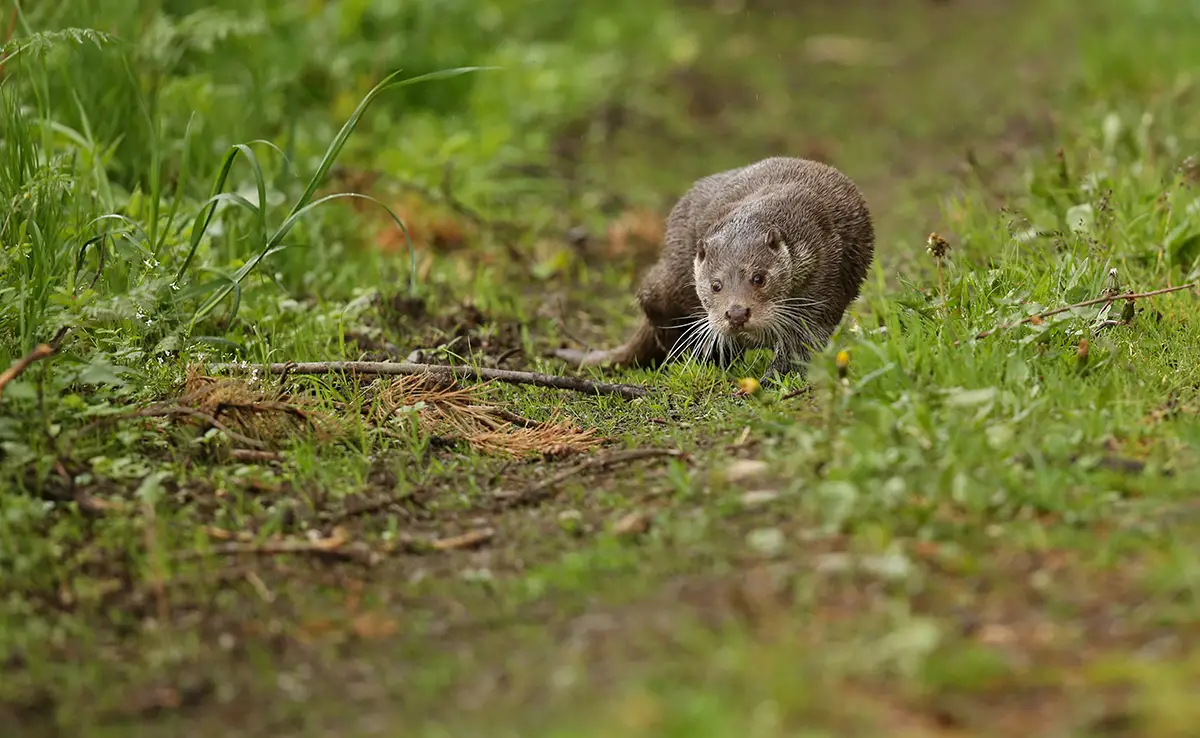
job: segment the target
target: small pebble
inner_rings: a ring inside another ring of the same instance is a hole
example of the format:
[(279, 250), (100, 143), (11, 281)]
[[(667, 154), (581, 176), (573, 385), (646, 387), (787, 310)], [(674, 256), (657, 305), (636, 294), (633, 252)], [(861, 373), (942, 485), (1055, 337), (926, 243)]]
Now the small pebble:
[(616, 524), (614, 528), (615, 533), (620, 536), (636, 536), (646, 533), (650, 527), (650, 520), (649, 516), (641, 512), (632, 512), (622, 517)]
[(747, 507), (756, 507), (764, 505), (774, 501), (779, 497), (777, 492), (770, 490), (754, 490), (746, 493), (742, 495), (741, 500), (742, 504)]
[(752, 531), (747, 535), (746, 542), (753, 549), (766, 556), (777, 556), (782, 550), (785, 543), (785, 535), (777, 528), (765, 528)]

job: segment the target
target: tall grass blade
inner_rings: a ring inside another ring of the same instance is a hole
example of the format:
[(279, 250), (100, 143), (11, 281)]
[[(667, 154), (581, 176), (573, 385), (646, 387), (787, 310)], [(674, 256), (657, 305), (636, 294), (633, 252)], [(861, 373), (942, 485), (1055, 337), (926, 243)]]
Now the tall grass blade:
[[(334, 138), (301, 197), (296, 201), (284, 222), (265, 243), (259, 254), (252, 258), (235, 274), (234, 280), (237, 284), (258, 265), (274, 247), (278, 245), (290, 230), (300, 214), (309, 210), (309, 206), (332, 199), (327, 197), (312, 203), (313, 197), (367, 108), (380, 94), (389, 89), (406, 86), (422, 82), (444, 79), (472, 72), (493, 69), (495, 67), (463, 67), (428, 73), (405, 79), (397, 79), (402, 70), (391, 73), (369, 91)], [(233, 289), (232, 285), (220, 290), (197, 310), (192, 319), (193, 324), (204, 318)], [(201, 233), (193, 232), (193, 246), (186, 261), (177, 278), (181, 277), (199, 242)], [(406, 230), (401, 223), (410, 254), (410, 265), (415, 266), (415, 250)], [(222, 185), (228, 174), (228, 167), (224, 167), (219, 181)], [(410, 276), (410, 288), (415, 290), (415, 268)], [(389, 210), (389, 214), (399, 223), (399, 219)], [(207, 219), (202, 228), (207, 227)]]

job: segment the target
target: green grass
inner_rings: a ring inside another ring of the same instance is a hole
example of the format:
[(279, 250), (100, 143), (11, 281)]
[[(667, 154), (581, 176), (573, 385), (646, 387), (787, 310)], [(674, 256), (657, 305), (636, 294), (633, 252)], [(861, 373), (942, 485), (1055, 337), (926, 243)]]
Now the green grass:
[[(1188, 736), (1195, 722), (1200, 522), (1192, 499), (1200, 380), (1196, 300), (1190, 289), (1139, 301), (1131, 324), (1099, 326), (1099, 304), (977, 338), (977, 333), (1101, 294), (1114, 268), (1124, 290), (1147, 291), (1200, 278), (1200, 172), (1186, 161), (1200, 150), (1195, 10), (1182, 3), (849, 3), (795, 8), (760, 0), (731, 15), (701, 3), (603, 2), (148, 3), (22, 3), (6, 51), (0, 114), (0, 344), (4, 366), (61, 334), (61, 347), (2, 388), (0, 423), (0, 726), (15, 735), (315, 735), (727, 736)], [(861, 299), (810, 371), (811, 395), (732, 395), (738, 377), (759, 375), (768, 357), (754, 354), (727, 373), (706, 365), (589, 375), (653, 388), (636, 402), (525, 386), (489, 385), (480, 400), (537, 421), (564, 419), (624, 447), (675, 447), (688, 453), (569, 476), (546, 501), (515, 507), (500, 500), (574, 464), (572, 455), (505, 459), (393, 412), (381, 387), (337, 377), (254, 378), (219, 416), (279, 454), (266, 462), (232, 456), (232, 438), (186, 416), (128, 417), (154, 403), (182, 404), (188, 370), (217, 361), (335, 360), (407, 355), (564, 373), (544, 352), (563, 341), (613, 344), (634, 327), (633, 289), (651, 251), (610, 252), (605, 229), (634, 212), (664, 212), (695, 177), (776, 153), (825, 156), (861, 183), (877, 219), (877, 261)], [(379, 557), (372, 566), (305, 555), (222, 556), (217, 534), (298, 541), (339, 531)], [(808, 37), (838, 34), (885, 44), (850, 64), (816, 61)], [(493, 536), (476, 548), (440, 551), (427, 543), (489, 528)], [(952, 244), (940, 281), (924, 241), (934, 230)], [(265, 407), (280, 391), (319, 428)], [(649, 521), (644, 535), (619, 532), (630, 513)]]

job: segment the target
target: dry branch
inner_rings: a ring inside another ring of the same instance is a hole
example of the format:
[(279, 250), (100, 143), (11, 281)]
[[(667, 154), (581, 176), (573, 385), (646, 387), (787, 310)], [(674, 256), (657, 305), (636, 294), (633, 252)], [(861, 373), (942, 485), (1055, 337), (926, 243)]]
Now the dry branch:
[(100, 417), (87, 425), (80, 428), (76, 433), (80, 435), (95, 428), (108, 423), (136, 418), (182, 416), (188, 416), (201, 421), (226, 434), (233, 440), (256, 449), (263, 450), (268, 448), (267, 444), (233, 430), (210, 414), (193, 408), (181, 406), (152, 406), (129, 413)]
[[(72, 494), (71, 498), (82, 512), (94, 515), (103, 514), (114, 510), (118, 511), (123, 509), (124, 505), (118, 501), (111, 502), (95, 497), (85, 490), (78, 487), (75, 483), (74, 476), (69, 472), (61, 459), (56, 459), (53, 468), (63, 481)], [(49, 499), (58, 499), (51, 496)]]
[[(272, 374), (330, 374), (344, 372), (352, 374), (379, 375), (420, 375), (490, 380), (513, 384), (525, 384), (598, 395), (616, 395), (628, 400), (648, 396), (649, 392), (646, 388), (634, 385), (604, 383), (570, 377), (499, 369), (401, 362), (331, 361), (321, 362), (273, 363), (261, 368)], [(225, 363), (212, 366), (214, 372), (232, 373), (249, 371), (254, 365), (231, 363)]]
[(19, 11), (20, 7), (15, 1), (12, 8), (3, 43), (0, 45), (5, 47), (2, 53), (0, 53), (0, 78), (3, 78), (6, 73), (6, 66), (9, 55), (9, 51), (7, 47), (13, 36), (19, 17)]
[(538, 502), (549, 496), (553, 488), (575, 475), (588, 471), (596, 471), (609, 468), (616, 465), (644, 459), (664, 457), (686, 458), (687, 454), (677, 449), (661, 448), (645, 448), (617, 451), (594, 457), (562, 471), (519, 492), (498, 491), (494, 496), (499, 500), (514, 505)]
[(230, 450), (229, 454), (231, 459), (244, 462), (271, 462), (280, 461), (284, 458), (278, 453), (269, 451), (236, 448)]
[(58, 331), (49, 343), (40, 344), (28, 353), (15, 361), (0, 376), (0, 397), (2, 397), (4, 387), (23, 373), (33, 364), (40, 360), (56, 354), (69, 329), (65, 327)]
[(460, 535), (435, 540), (430, 544), (433, 549), (440, 551), (445, 551), (475, 548), (492, 539), (495, 534), (494, 528), (483, 528), (485, 529), (472, 530)]
[(343, 545), (341, 540), (322, 539), (317, 541), (287, 540), (268, 541), (259, 543), (249, 542), (232, 542), (214, 545), (203, 551), (197, 550), (183, 552), (176, 558), (182, 560), (200, 558), (210, 555), (260, 555), (267, 556), (305, 554), (358, 562), (370, 565), (375, 564), (379, 558), (378, 553), (362, 545)]
[(1005, 330), (1024, 324), (1040, 321), (1048, 317), (1077, 308), (1121, 300), (1132, 301), (1193, 288), (1194, 284), (1187, 284), (1140, 293), (1129, 293), (1118, 295), (1109, 295), (1057, 308), (1032, 315), (1018, 321), (1009, 322), (981, 332), (976, 335), (975, 339), (982, 339), (994, 333)]
[(233, 430), (211, 415), (197, 409), (181, 406), (167, 406), (169, 407), (147, 408), (137, 413), (144, 417), (169, 416), (185, 415), (206, 423), (210, 426), (224, 433), (233, 440), (256, 449), (264, 450), (268, 448), (267, 444)]
[(189, 367), (183, 395), (172, 401), (177, 405), (195, 408), (221, 420), (242, 433), (266, 441), (287, 438), (303, 430), (314, 431), (318, 438), (324, 440), (345, 430), (342, 419), (324, 414), (311, 398), (290, 398), (279, 390), (268, 391), (243, 377), (212, 377), (203, 375), (194, 367)]

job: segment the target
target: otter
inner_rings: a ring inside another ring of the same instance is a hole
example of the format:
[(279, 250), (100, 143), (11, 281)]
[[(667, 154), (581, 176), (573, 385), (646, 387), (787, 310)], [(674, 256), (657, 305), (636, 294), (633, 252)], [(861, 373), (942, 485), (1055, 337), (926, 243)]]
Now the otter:
[(760, 382), (766, 384), (793, 373), (805, 378), (812, 354), (825, 346), (849, 306), (858, 296), (874, 255), (874, 226), (864, 197), (850, 178), (829, 164), (791, 157), (771, 157), (743, 167), (719, 172), (697, 180), (669, 212), (660, 258), (643, 279), (636, 296), (644, 316), (630, 340), (615, 349), (586, 351), (561, 348), (552, 355), (580, 366), (638, 367), (666, 363), (686, 354), (727, 367), (752, 348), (772, 348), (775, 354)]

